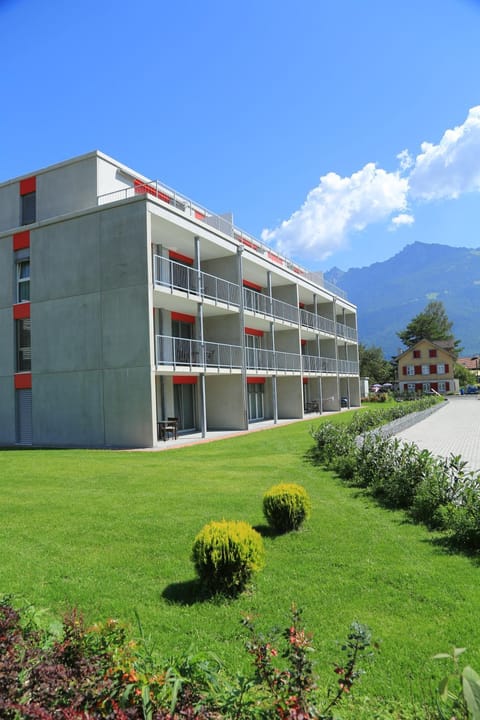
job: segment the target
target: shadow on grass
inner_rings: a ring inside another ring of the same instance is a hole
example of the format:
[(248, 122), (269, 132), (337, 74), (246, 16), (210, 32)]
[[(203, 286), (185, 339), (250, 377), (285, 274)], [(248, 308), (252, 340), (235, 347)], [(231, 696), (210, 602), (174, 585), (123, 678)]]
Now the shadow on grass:
[(188, 581), (169, 584), (162, 593), (162, 598), (170, 603), (185, 606), (191, 606), (206, 602), (218, 604), (224, 604), (235, 600), (241, 593), (224, 594), (208, 590), (198, 579), (193, 579)]
[(252, 528), (257, 532), (264, 538), (274, 538), (283, 535), (288, 533), (282, 533), (268, 525), (257, 525)]

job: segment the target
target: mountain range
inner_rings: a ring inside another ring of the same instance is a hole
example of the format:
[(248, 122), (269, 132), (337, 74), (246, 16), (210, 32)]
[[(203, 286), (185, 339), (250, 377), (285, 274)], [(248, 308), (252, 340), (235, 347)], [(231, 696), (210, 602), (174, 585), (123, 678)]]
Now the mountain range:
[(423, 311), (430, 300), (439, 300), (443, 302), (449, 320), (453, 322), (452, 330), (455, 338), (460, 340), (460, 356), (472, 356), (480, 353), (480, 249), (453, 247), (445, 245), (416, 242), (409, 245), (390, 259), (367, 266), (343, 271), (335, 267), (324, 273), (324, 278), (346, 292), (349, 301), (357, 306), (359, 341), (365, 345), (381, 347), (387, 359), (405, 349), (396, 333), (404, 330), (410, 320)]

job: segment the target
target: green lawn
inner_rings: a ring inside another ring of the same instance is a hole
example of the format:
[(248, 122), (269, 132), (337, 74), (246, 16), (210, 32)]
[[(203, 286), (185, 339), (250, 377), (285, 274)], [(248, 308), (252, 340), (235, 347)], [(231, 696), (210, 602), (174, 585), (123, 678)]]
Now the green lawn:
[[(116, 617), (134, 625), (134, 610), (138, 610), (146, 633), (153, 637), (160, 652), (166, 656), (190, 649), (215, 651), (232, 668), (245, 669), (250, 661), (244, 652), (240, 620), (243, 612), (257, 613), (261, 627), (285, 626), (292, 600), (303, 609), (306, 625), (315, 634), (319, 664), (329, 680), (331, 663), (338, 654), (335, 641), (344, 637), (353, 619), (367, 623), (381, 643), (381, 651), (362, 683), (359, 694), (421, 700), (428, 696), (432, 676), (438, 677), (444, 668), (430, 659), (434, 653), (449, 651), (453, 645), (469, 648), (465, 660), (480, 670), (480, 567), (471, 558), (446, 552), (424, 528), (408, 523), (402, 513), (388, 512), (311, 463), (307, 456), (314, 443), (309, 433), (311, 420), (211, 443), (164, 452), (52, 451), (0, 451), (2, 498), (0, 592), (21, 594), (35, 605), (59, 613), (76, 605), (89, 621)], [(266, 567), (256, 580), (254, 592), (226, 603), (196, 602), (193, 567), (189, 555), (195, 534), (211, 519), (243, 519), (266, 531), (261, 509), (262, 494), (270, 485), (286, 481), (303, 483), (312, 499), (313, 513), (303, 531), (273, 538), (265, 531)]]

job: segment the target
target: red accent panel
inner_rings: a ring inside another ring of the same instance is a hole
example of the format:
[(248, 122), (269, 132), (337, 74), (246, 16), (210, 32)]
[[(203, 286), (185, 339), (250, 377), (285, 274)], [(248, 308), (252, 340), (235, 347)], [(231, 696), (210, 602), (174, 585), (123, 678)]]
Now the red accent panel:
[(197, 380), (198, 380), (197, 376), (173, 376), (173, 384), (175, 385), (186, 384), (197, 384)]
[(307, 340), (303, 339), (301, 341), (301, 345), (302, 347), (307, 345)]
[(154, 187), (148, 184), (144, 183), (139, 180), (135, 179), (134, 182), (135, 194), (143, 194), (147, 193), (162, 200), (167, 203), (171, 202), (172, 198), (161, 191), (157, 191)]
[(18, 303), (13, 306), (13, 318), (16, 320), (30, 318), (30, 302), (25, 302), (23, 303)]
[(20, 374), (15, 374), (14, 379), (14, 383), (15, 389), (31, 389), (32, 385), (32, 377), (31, 373), (18, 373)]
[(194, 213), (195, 218), (198, 219), (202, 220), (206, 217), (204, 213), (198, 212), (200, 211), (195, 210)]
[(303, 302), (299, 302), (299, 307), (300, 309), (304, 309), (305, 308), (305, 304)]
[(271, 260), (272, 260), (278, 264), (283, 265), (284, 263), (284, 259), (279, 256), (271, 252), (267, 252), (267, 257)]
[(20, 195), (22, 196), (36, 191), (36, 177), (34, 176), (20, 181)]
[(247, 384), (264, 384), (265, 382), (265, 377), (247, 377)]
[(262, 337), (264, 334), (264, 332), (260, 330), (253, 328), (245, 327), (244, 329), (244, 333), (248, 335), (253, 335)]
[(171, 250), (170, 252), (169, 250), (169, 258), (172, 260), (180, 261), (181, 262), (189, 265), (193, 265), (194, 261), (191, 257), (187, 256)]
[(15, 251), (31, 247), (30, 246), (30, 231), (22, 231), (24, 232), (15, 233), (13, 236), (13, 250)]
[(303, 378), (303, 384), (308, 384), (308, 378)]
[(261, 291), (262, 289), (263, 288), (259, 285), (254, 283), (247, 280), (243, 280), (243, 286), (257, 291)]
[(190, 315), (177, 312), (172, 312), (171, 315), (171, 319), (173, 320), (194, 324), (195, 322), (195, 316)]
[(259, 246), (249, 240), (245, 238), (241, 238), (241, 242), (246, 246), (252, 249), (257, 250), (259, 249)]

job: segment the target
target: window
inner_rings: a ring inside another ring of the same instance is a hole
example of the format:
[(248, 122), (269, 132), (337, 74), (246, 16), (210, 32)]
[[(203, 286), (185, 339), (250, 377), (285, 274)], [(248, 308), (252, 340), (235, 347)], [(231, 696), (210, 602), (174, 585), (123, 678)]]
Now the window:
[(420, 358), (421, 356), (421, 351), (417, 349), (413, 351), (413, 357), (416, 358)]
[(422, 370), (421, 368), (422, 375), (429, 375), (430, 373), (430, 366), (428, 365), (422, 365)]
[(435, 349), (429, 349), (429, 356), (430, 358), (434, 358), (437, 357), (437, 350)]
[(17, 353), (16, 372), (22, 372), (31, 371), (31, 320), (29, 319), (24, 319), (16, 320), (16, 345)]
[(17, 277), (17, 297), (16, 302), (18, 303), (30, 301), (30, 263), (29, 258), (25, 260), (22, 260), (16, 263)]
[(438, 383), (438, 391), (441, 392), (445, 392), (446, 390), (446, 383), (443, 381), (442, 381)]
[(21, 225), (27, 225), (36, 221), (36, 192), (31, 192), (21, 196)]
[(414, 365), (408, 365), (407, 368), (407, 375), (414, 375), (415, 373), (415, 369)]
[(408, 383), (407, 388), (409, 394), (415, 393), (415, 389), (416, 389), (415, 383)]
[(422, 384), (422, 388), (423, 392), (427, 393), (430, 392), (430, 384), (429, 382), (425, 382)]
[(437, 364), (437, 374), (445, 374), (445, 364)]

